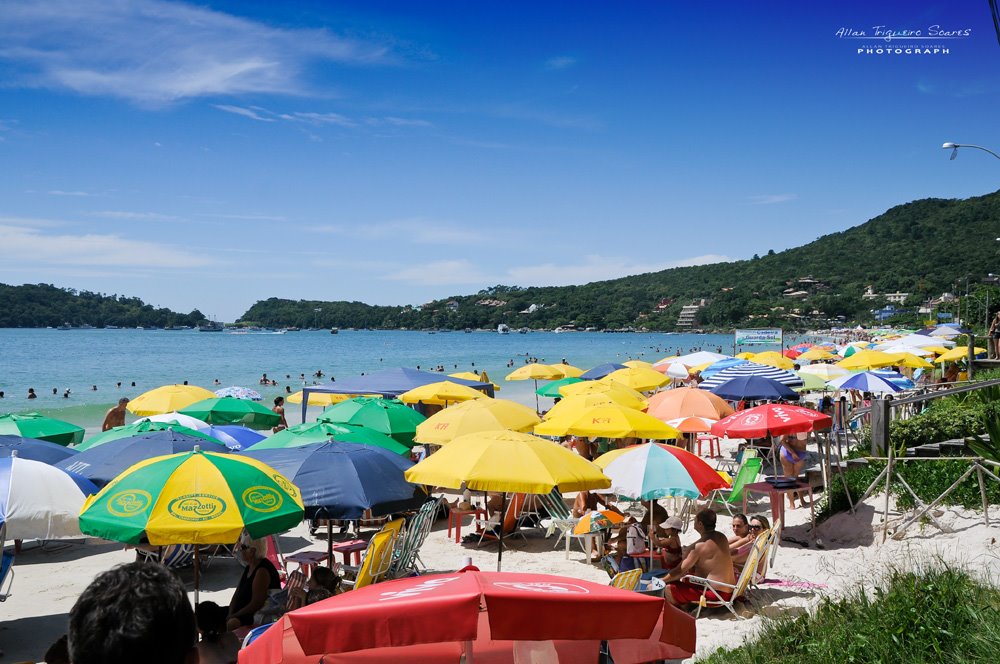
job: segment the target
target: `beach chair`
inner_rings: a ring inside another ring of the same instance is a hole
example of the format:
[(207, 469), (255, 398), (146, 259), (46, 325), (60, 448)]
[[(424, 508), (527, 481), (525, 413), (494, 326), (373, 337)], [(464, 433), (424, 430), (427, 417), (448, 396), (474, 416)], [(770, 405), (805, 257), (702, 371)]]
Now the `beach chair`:
[(398, 537), (393, 553), (393, 557), (388, 574), (389, 578), (398, 578), (415, 572), (419, 558), (419, 551), (430, 532), (433, 526), (441, 502), (441, 498), (435, 498), (425, 502), (409, 522), (402, 537)]
[(759, 456), (758, 449), (741, 446), (736, 455), (732, 458), (722, 458), (717, 462), (716, 470), (724, 470), (732, 474), (736, 473), (741, 465), (748, 459)]
[(625, 590), (634, 591), (638, 589), (643, 570), (638, 568), (627, 571), (617, 573), (611, 580), (609, 586)]
[[(545, 537), (550, 536), (557, 529), (561, 532), (553, 548), (557, 548), (564, 538), (576, 540), (580, 545), (582, 550), (585, 546), (583, 539), (572, 534), (573, 529), (579, 521), (578, 517), (573, 517), (569, 508), (565, 503), (561, 492), (556, 486), (551, 493), (539, 495), (539, 499), (542, 505), (548, 513), (550, 522)], [(584, 554), (588, 553), (584, 550)]]
[(772, 527), (766, 534), (767, 538), (761, 554), (760, 560), (751, 580), (751, 585), (755, 588), (766, 579), (768, 571), (773, 564), (780, 544), (781, 529), (782, 524), (779, 518)]
[(372, 537), (361, 564), (357, 571), (357, 576), (354, 580), (343, 579), (341, 585), (349, 589), (357, 589), (377, 582), (385, 575), (389, 568), (394, 541), (397, 533), (392, 530), (387, 531), (381, 530)]
[(0, 560), (0, 602), (4, 601), (11, 596), (11, 592), (14, 575), (13, 567), (14, 559), (14, 552), (4, 551), (2, 555), (2, 560)]
[(287, 566), (283, 555), (281, 552), (275, 535), (270, 535), (265, 538), (267, 549), (265, 557), (273, 564), (279, 575), (280, 582), (283, 588), (288, 575)]
[(485, 541), (499, 541), (498, 530), (502, 527), (505, 540), (509, 536), (518, 536), (526, 538), (520, 530), (523, 509), (527, 501), (527, 495), (523, 493), (517, 493), (512, 496), (507, 506), (502, 525), (500, 522), (499, 517), (496, 513), (488, 519), (475, 521), (477, 527), (484, 528), (477, 544), (478, 547)]
[(174, 544), (164, 546), (151, 550), (143, 548), (136, 548), (136, 556), (137, 562), (154, 562), (159, 563), (170, 569), (180, 569), (193, 566), (195, 545), (185, 544)]
[(730, 488), (726, 489), (714, 489), (707, 498), (707, 505), (711, 506), (716, 503), (721, 503), (730, 515), (734, 514), (732, 506), (742, 504), (744, 486), (755, 482), (762, 469), (763, 460), (758, 456), (745, 459), (738, 470)]
[[(707, 578), (690, 575), (684, 576), (681, 580), (704, 587), (703, 592), (699, 602), (695, 617), (699, 618), (702, 608), (713, 608), (724, 607), (739, 619), (746, 619), (736, 611), (735, 603), (743, 598), (750, 586), (759, 564), (764, 549), (769, 538), (769, 534), (761, 534), (757, 539), (745, 563), (743, 570), (734, 585), (714, 581), (710, 582)], [(727, 600), (717, 591), (715, 586), (722, 586), (731, 590), (731, 595)]]

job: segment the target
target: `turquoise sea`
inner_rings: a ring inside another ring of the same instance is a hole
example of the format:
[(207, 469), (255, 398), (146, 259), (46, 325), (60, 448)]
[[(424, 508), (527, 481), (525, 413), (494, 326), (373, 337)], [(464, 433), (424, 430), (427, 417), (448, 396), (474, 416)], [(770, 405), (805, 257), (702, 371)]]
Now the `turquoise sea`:
[[(105, 412), (121, 395), (132, 397), (164, 384), (187, 382), (214, 390), (216, 378), (223, 386), (240, 385), (260, 390), (267, 405), (288, 386), (293, 392), (308, 384), (396, 367), (445, 368), (445, 372), (485, 370), (502, 388), (498, 396), (534, 405), (532, 381), (506, 382), (504, 376), (530, 357), (545, 363), (568, 362), (585, 369), (601, 363), (638, 359), (654, 362), (666, 356), (697, 349), (733, 352), (733, 335), (638, 333), (611, 334), (594, 332), (499, 334), (494, 332), (342, 331), (335, 336), (326, 331), (304, 331), (281, 334), (242, 334), (130, 329), (108, 330), (0, 329), (0, 413), (37, 411), (87, 427), (88, 434), (98, 430)], [(257, 385), (262, 373), (278, 381), (276, 388)], [(298, 422), (298, 407), (289, 407), (289, 422)], [(26, 399), (28, 388), (33, 386), (39, 398)], [(325, 374), (320, 380), (312, 376), (319, 369)]]

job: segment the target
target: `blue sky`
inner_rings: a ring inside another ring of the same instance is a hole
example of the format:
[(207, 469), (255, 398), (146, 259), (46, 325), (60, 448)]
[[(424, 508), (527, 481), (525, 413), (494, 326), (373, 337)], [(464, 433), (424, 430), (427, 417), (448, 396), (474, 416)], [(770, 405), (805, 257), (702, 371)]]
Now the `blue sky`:
[[(967, 197), (1000, 189), (1000, 161), (972, 149), (950, 162), (942, 142), (974, 143), (1000, 150), (997, 122), (1000, 52), (986, 0), (951, 2), (736, 3), (229, 2), (204, 3), (5, 0), (0, 25), (0, 213), (0, 283), (38, 283), (138, 296), (154, 304), (233, 320), (258, 299), (281, 297), (401, 304), (472, 292), (493, 284), (561, 285), (781, 250), (866, 221), (894, 205), (923, 197)], [(946, 47), (949, 54), (857, 54), (869, 45)], [(921, 31), (920, 39), (887, 41), (871, 39), (875, 28)], [(867, 32), (864, 39), (837, 37), (840, 28)], [(930, 29), (969, 35), (930, 36)]]

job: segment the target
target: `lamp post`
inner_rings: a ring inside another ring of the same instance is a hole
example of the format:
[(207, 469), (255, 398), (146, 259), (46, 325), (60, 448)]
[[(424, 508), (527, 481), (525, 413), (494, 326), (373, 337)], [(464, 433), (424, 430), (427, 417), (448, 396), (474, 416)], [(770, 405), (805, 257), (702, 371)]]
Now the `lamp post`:
[(959, 144), (951, 142), (946, 142), (942, 145), (942, 149), (948, 149), (952, 150), (950, 160), (954, 160), (956, 158), (959, 148), (974, 148), (986, 152), (1000, 160), (1000, 155), (995, 152), (984, 147), (968, 144)]

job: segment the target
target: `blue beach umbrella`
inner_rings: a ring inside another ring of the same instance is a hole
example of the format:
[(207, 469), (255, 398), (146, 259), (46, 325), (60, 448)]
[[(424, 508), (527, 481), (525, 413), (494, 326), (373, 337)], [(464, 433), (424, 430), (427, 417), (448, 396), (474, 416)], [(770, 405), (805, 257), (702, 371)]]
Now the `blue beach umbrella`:
[(30, 438), (8, 435), (0, 435), (0, 457), (8, 457), (15, 455), (22, 459), (38, 461), (49, 464), (54, 464), (79, 453), (74, 449), (65, 447), (56, 443)]
[(904, 389), (886, 379), (871, 372), (867, 371), (835, 379), (827, 383), (832, 387), (842, 390), (852, 389), (864, 392), (879, 393), (892, 393), (900, 391)]
[(736, 366), (749, 363), (747, 360), (738, 358), (725, 358), (713, 363), (700, 372), (701, 377), (705, 380), (710, 378), (719, 372), (730, 367)]
[(800, 397), (793, 389), (777, 381), (761, 376), (744, 376), (728, 380), (708, 390), (724, 399), (733, 401), (748, 400), (778, 400), (783, 399), (796, 400)]
[(795, 373), (772, 366), (759, 364), (749, 361), (742, 364), (731, 366), (717, 372), (711, 377), (699, 384), (700, 388), (709, 390), (729, 380), (736, 378), (750, 376), (764, 377), (778, 382), (790, 387), (803, 386), (803, 380)]
[(240, 450), (248, 447), (267, 438), (267, 436), (246, 427), (239, 425), (214, 425), (202, 432), (222, 442), (231, 450)]
[(229, 386), (231, 387), (222, 388), (214, 392), (217, 397), (231, 397), (239, 399), (243, 399), (257, 401), (261, 401), (263, 397), (258, 391), (249, 388), (238, 386)]
[(87, 497), (98, 492), (98, 487), (85, 478), (42, 462), (21, 458), (16, 454), (0, 459), (0, 527), (4, 528), (7, 539), (54, 539), (81, 536), (78, 520), (79, 514)]
[(77, 473), (89, 479), (99, 486), (103, 486), (133, 465), (153, 457), (193, 451), (197, 445), (203, 450), (222, 453), (228, 451), (223, 443), (214, 443), (203, 438), (191, 436), (170, 430), (165, 430), (111, 441), (91, 448), (55, 464), (59, 468)]
[(605, 363), (594, 367), (580, 375), (579, 378), (586, 380), (598, 380), (618, 370), (629, 368), (624, 365), (616, 363)]

